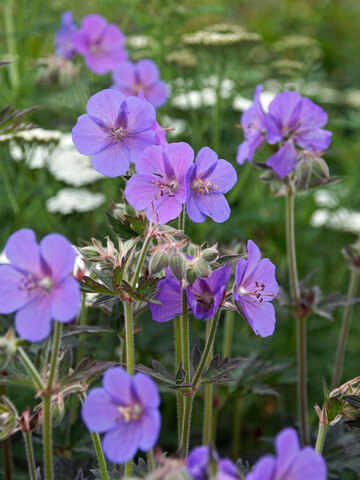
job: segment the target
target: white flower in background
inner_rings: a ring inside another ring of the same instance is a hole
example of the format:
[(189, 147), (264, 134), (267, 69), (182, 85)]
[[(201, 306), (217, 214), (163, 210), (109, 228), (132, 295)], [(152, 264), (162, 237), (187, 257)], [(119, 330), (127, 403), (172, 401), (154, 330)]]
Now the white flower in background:
[(164, 128), (174, 128), (174, 130), (169, 130), (166, 135), (170, 138), (172, 137), (176, 137), (184, 133), (187, 127), (188, 123), (188, 122), (182, 119), (175, 119), (168, 116), (163, 116), (162, 119), (161, 124), (162, 124)]
[(321, 227), (326, 225), (329, 220), (331, 213), (329, 210), (325, 209), (319, 209), (315, 211), (310, 219), (310, 224), (314, 227)]
[(144, 35), (130, 35), (132, 36), (127, 36), (126, 41), (127, 47), (129, 47), (133, 49), (139, 49), (146, 48), (152, 46), (153, 46), (154, 42), (153, 42), (152, 38)]
[(63, 134), (57, 148), (53, 152), (48, 162), (48, 168), (55, 178), (65, 183), (76, 187), (92, 183), (104, 177), (102, 175), (92, 168), (89, 157), (79, 154), (73, 144), (71, 134)]
[(202, 98), (201, 91), (197, 90), (193, 90), (174, 96), (171, 100), (172, 105), (182, 110), (196, 109), (201, 108), (202, 104)]
[(5, 264), (9, 263), (9, 261), (4, 251), (0, 253), (0, 264)]
[(323, 189), (320, 189), (315, 191), (314, 195), (314, 199), (316, 204), (321, 207), (326, 207), (331, 208), (336, 207), (339, 203), (339, 198), (337, 194), (335, 192)]
[(9, 143), (9, 148), (10, 154), (13, 160), (17, 161), (22, 161), (24, 158), (24, 153), (21, 147), (13, 140), (12, 139)]
[(93, 193), (85, 189), (66, 188), (61, 190), (53, 197), (47, 200), (46, 205), (48, 211), (52, 213), (60, 213), (64, 215), (70, 214), (76, 212), (86, 212), (94, 210), (104, 203), (106, 199), (104, 195), (100, 193)]

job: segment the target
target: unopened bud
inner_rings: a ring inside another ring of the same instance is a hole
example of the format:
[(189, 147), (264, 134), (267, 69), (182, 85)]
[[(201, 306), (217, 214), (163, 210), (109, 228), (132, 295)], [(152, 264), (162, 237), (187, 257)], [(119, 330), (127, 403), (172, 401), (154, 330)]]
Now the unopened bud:
[(130, 204), (126, 202), (125, 205), (125, 214), (131, 216), (135, 217), (136, 215), (136, 211)]
[(205, 260), (201, 259), (194, 261), (193, 268), (195, 273), (197, 277), (204, 278), (208, 278), (211, 276), (212, 270), (210, 266)]
[(4, 440), (10, 436), (17, 431), (17, 420), (18, 414), (16, 409), (14, 405), (10, 401), (7, 397), (1, 395), (0, 398), (0, 441)]
[(16, 345), (17, 339), (14, 332), (14, 329), (11, 327), (8, 331), (4, 337), (0, 337), (0, 369), (5, 369), (9, 363), (16, 352)]
[(170, 257), (169, 260), (169, 266), (170, 270), (174, 277), (178, 279), (178, 280), (182, 280), (185, 276), (186, 272), (187, 264), (185, 257), (180, 253), (176, 253), (176, 254)]
[(208, 248), (204, 250), (203, 250), (201, 254), (201, 258), (207, 262), (210, 263), (214, 261), (218, 258), (219, 254), (219, 253), (216, 248)]
[(160, 272), (168, 266), (168, 257), (165, 251), (161, 250), (156, 250), (151, 256), (149, 265), (149, 269), (151, 276)]
[(52, 405), (52, 424), (55, 428), (56, 427), (60, 425), (64, 417), (65, 411), (63, 398), (60, 396), (58, 396), (54, 403)]
[(191, 285), (196, 281), (197, 277), (196, 273), (195, 273), (193, 268), (191, 268), (187, 270), (186, 275), (187, 280), (190, 285)]

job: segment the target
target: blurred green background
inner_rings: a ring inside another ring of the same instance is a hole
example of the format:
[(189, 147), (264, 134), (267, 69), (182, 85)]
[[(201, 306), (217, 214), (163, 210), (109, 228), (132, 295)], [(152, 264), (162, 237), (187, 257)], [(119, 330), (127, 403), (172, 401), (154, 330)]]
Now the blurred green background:
[[(1, 107), (9, 105), (20, 109), (37, 106), (26, 118), (42, 128), (69, 133), (84, 108), (81, 95), (86, 98), (111, 84), (110, 74), (100, 77), (86, 70), (78, 56), (74, 61), (80, 68), (81, 96), (77, 84), (64, 72), (50, 71), (54, 36), (64, 10), (72, 10), (77, 23), (88, 13), (99, 13), (122, 29), (128, 38), (127, 47), (132, 60), (147, 57), (154, 60), (171, 89), (170, 100), (157, 112), (160, 124), (178, 127), (168, 141), (186, 141), (197, 151), (206, 144), (235, 165), (238, 173), (238, 185), (228, 195), (233, 214), (225, 224), (214, 224), (210, 219), (200, 225), (187, 223), (186, 228), (197, 243), (219, 241), (223, 248), (251, 237), (277, 266), (277, 279), (284, 289), (288, 290), (285, 249), (284, 216), (284, 197), (275, 198), (269, 187), (258, 180), (260, 171), (250, 165), (238, 166), (235, 161), (237, 147), (244, 137), (237, 127), (244, 99), (251, 100), (257, 83), (263, 83), (267, 92), (276, 93), (284, 89), (295, 89), (322, 106), (330, 116), (327, 128), (333, 132), (333, 141), (325, 157), (332, 175), (343, 180), (324, 188), (331, 192), (333, 201), (320, 207), (332, 213), (339, 208), (360, 212), (360, 63), (358, 33), (360, 29), (360, 3), (356, 0), (290, 0), (286, 1), (264, 0), (241, 1), (231, 0), (147, 0), (50, 1), (3, 0), (0, 18), (0, 60), (15, 60), (15, 65), (1, 68)], [(262, 437), (272, 437), (285, 425), (296, 425), (295, 348), (295, 325), (287, 309), (277, 306), (277, 324), (274, 336), (265, 340), (255, 336), (245, 321), (238, 316), (233, 339), (233, 355), (240, 356), (258, 355), (261, 361), (289, 366), (266, 377), (264, 365), (258, 365), (253, 372), (255, 385), (263, 373), (265, 386), (242, 391), (241, 402), (230, 398), (221, 412), (217, 435), (218, 450), (223, 454), (237, 456), (253, 462), (261, 450), (269, 451), (269, 445), (256, 443)], [(54, 177), (47, 167), (32, 168), (24, 161), (13, 161), (8, 141), (2, 141), (0, 147), (1, 178), (9, 180), (7, 187), (0, 179), (0, 252), (10, 233), (21, 227), (32, 227), (40, 237), (52, 231), (63, 233), (75, 244), (94, 236), (100, 239), (111, 233), (103, 211), (109, 208), (111, 201), (120, 202), (122, 198), (119, 179), (100, 179), (86, 188), (93, 193), (102, 193), (106, 199), (95, 211), (63, 215), (47, 211), (46, 201), (68, 185)], [(339, 290), (346, 294), (349, 270), (340, 250), (356, 240), (356, 231), (360, 232), (359, 220), (343, 231), (341, 220), (334, 229), (327, 222), (319, 228), (309, 223), (317, 207), (314, 191), (299, 194), (295, 202), (299, 276), (303, 277), (315, 269), (314, 280), (326, 294)], [(342, 312), (338, 309), (334, 322), (312, 316), (308, 323), (309, 408), (312, 425), (316, 433), (316, 418), (311, 405), (322, 402), (322, 376), (330, 383)], [(144, 314), (138, 323), (142, 329), (136, 339), (139, 362), (149, 364), (154, 357), (172, 368), (172, 324), (155, 324)], [(160, 442), (165, 451), (173, 452), (176, 447), (175, 399), (171, 393), (163, 396), (163, 426)], [(359, 318), (360, 308), (355, 306), (343, 377), (343, 381), (359, 375), (358, 359), (360, 327)], [(237, 32), (237, 39), (221, 47), (212, 41), (207, 45), (191, 44), (188, 35), (199, 31)], [(98, 350), (102, 359), (113, 359), (118, 340), (104, 337)], [(194, 409), (193, 446), (201, 441), (201, 395)], [(33, 140), (28, 159), (40, 145), (48, 163), (56, 145)], [(201, 345), (205, 326), (195, 319), (192, 324), (193, 342)], [(93, 309), (90, 313), (91, 322), (98, 324), (110, 322), (105, 314)], [(6, 31), (10, 22), (5, 20), (9, 5), (14, 29), (13, 44), (9, 45)], [(21, 394), (17, 400), (19, 406), (26, 406), (32, 399)], [(17, 204), (17, 210), (11, 206), (6, 188), (10, 188)], [(19, 441), (14, 452), (25, 465)], [(270, 151), (263, 148), (256, 160), (266, 159)], [(19, 80), (17, 85), (11, 77), (12, 67), (17, 69)], [(73, 444), (85, 434), (79, 424)], [(238, 435), (231, 439), (231, 426), (239, 424)], [(61, 426), (57, 432), (57, 442), (62, 443)], [(217, 348), (221, 347), (221, 328), (218, 333)], [(340, 478), (359, 478), (350, 473)], [(18, 142), (23, 151), (29, 146)]]

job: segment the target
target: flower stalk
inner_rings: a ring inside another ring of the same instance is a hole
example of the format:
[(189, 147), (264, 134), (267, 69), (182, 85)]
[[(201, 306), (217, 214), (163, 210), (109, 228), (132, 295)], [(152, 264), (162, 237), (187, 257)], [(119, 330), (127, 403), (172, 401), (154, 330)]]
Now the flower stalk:
[[(298, 405), (301, 428), (301, 437), (304, 445), (308, 445), (310, 441), (309, 436), (307, 401), (307, 358), (306, 335), (306, 317), (294, 315), (297, 325), (296, 331), (297, 333), (297, 356), (298, 378), (298, 384), (297, 388), (298, 394)], [(295, 307), (297, 312), (301, 309), (301, 296), (297, 270), (294, 219), (294, 194), (289, 188), (289, 192), (286, 198), (286, 239), (288, 263), (292, 296), (295, 303)]]
[(28, 462), (29, 476), (30, 480), (36, 480), (36, 468), (34, 454), (32, 440), (32, 435), (30, 431), (26, 432), (23, 432), (24, 441), (25, 443), (27, 462)]
[(317, 439), (315, 449), (317, 453), (322, 454), (325, 438), (328, 426), (326, 424), (320, 423), (319, 426)]

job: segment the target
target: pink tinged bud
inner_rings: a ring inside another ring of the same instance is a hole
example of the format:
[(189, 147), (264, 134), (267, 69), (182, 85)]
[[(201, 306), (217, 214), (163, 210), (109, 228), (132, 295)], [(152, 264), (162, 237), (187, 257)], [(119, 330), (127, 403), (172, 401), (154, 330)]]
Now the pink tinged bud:
[(207, 262), (211, 263), (215, 261), (218, 257), (219, 255), (219, 251), (218, 253), (217, 249), (212, 247), (213, 248), (208, 248), (202, 251), (201, 256), (202, 259)]
[(193, 268), (195, 273), (197, 277), (204, 278), (208, 278), (211, 276), (212, 270), (210, 266), (205, 260), (201, 259), (194, 261)]
[(159, 273), (163, 270), (168, 266), (168, 257), (166, 253), (162, 250), (156, 250), (151, 256), (149, 266), (149, 270), (151, 275), (153, 275)]

